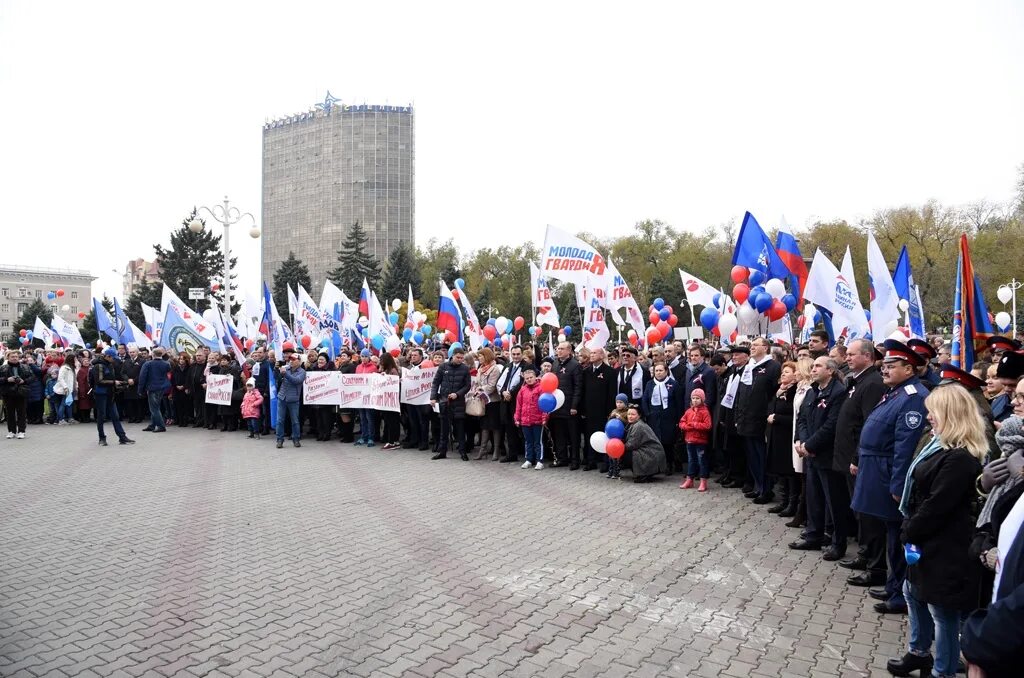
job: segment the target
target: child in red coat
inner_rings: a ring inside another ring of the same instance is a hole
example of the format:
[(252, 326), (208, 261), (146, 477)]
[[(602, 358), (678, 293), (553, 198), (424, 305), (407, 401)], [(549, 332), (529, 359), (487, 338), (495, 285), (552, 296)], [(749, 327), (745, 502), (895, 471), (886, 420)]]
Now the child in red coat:
[(680, 489), (688, 489), (693, 487), (699, 471), (700, 479), (699, 492), (707, 492), (707, 480), (710, 474), (706, 457), (706, 448), (710, 439), (712, 427), (712, 421), (710, 413), (704, 402), (705, 394), (701, 388), (695, 388), (691, 394), (691, 407), (686, 410), (679, 423), (679, 427), (683, 432), (688, 455), (688, 472), (685, 481), (680, 485)]
[(533, 366), (525, 366), (522, 372), (523, 383), (517, 395), (514, 416), (514, 423), (520, 427), (523, 434), (526, 460), (520, 468), (540, 470), (544, 468), (543, 458), (542, 432), (549, 416), (540, 409), (538, 401), (542, 393), (539, 381)]

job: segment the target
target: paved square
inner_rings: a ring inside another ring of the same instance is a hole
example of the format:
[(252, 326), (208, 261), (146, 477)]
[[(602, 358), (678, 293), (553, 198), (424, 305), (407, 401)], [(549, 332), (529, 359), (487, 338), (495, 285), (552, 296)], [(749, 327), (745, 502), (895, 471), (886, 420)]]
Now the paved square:
[(846, 571), (821, 561), (819, 555), (785, 549), (797, 533), (732, 491), (681, 491), (674, 482), (641, 485), (563, 469), (527, 470), (488, 461), (429, 461), (427, 453), (358, 448), (333, 442), (275, 449), (273, 440), (189, 429), (151, 435), (129, 426), (137, 445), (98, 448), (94, 426), (31, 427), (26, 441), (0, 440), (0, 674), (7, 676), (617, 676), (885, 676), (885, 658), (903, 653), (904, 620), (878, 618), (863, 590), (846, 586)]

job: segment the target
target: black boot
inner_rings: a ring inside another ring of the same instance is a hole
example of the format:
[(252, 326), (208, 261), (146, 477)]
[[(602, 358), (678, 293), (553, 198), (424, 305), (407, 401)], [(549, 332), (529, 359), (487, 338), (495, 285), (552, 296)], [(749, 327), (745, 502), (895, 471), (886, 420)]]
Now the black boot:
[(787, 478), (785, 478), (781, 487), (781, 492), (780, 503), (767, 510), (770, 513), (775, 514), (779, 514), (788, 507), (790, 500), (790, 485)]

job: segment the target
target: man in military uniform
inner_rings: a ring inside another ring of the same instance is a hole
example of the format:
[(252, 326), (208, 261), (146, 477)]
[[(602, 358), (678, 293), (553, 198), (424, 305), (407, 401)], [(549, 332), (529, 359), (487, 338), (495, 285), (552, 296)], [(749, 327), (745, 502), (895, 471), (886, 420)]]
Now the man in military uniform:
[(924, 360), (925, 364), (917, 369), (916, 371), (922, 383), (929, 391), (939, 384), (941, 380), (938, 373), (932, 369), (932, 363), (937, 357), (937, 351), (931, 344), (919, 339), (911, 339), (907, 342), (907, 346), (916, 353)]
[(908, 469), (919, 441), (925, 429), (926, 411), (924, 402), (929, 392), (921, 383), (916, 371), (924, 362), (921, 356), (903, 343), (895, 340), (886, 340), (885, 345), (886, 352), (881, 370), (883, 382), (888, 389), (877, 406), (868, 417), (861, 432), (858, 454), (858, 465), (850, 470), (856, 477), (852, 507), (856, 511), (882, 520), (886, 526), (887, 577), (884, 591), (871, 590), (871, 596), (882, 600), (873, 607), (878, 613), (906, 613), (907, 607), (902, 591), (907, 567), (899, 537), (902, 518), (899, 508)]

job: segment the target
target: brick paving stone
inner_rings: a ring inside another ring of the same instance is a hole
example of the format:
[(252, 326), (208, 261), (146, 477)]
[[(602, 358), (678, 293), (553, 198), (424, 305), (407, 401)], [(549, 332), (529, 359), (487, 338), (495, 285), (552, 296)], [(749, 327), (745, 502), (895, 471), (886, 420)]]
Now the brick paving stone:
[[(703, 497), (681, 492), (669, 481), (640, 486), (558, 469), (529, 474), (497, 464), (428, 461), (426, 452), (394, 452), (311, 441), (301, 448), (276, 450), (272, 440), (250, 441), (243, 435), (174, 428), (157, 437), (128, 426), (136, 446), (97, 448), (94, 427), (33, 427), (26, 441), (0, 441), (6, 469), (0, 481), (0, 550), (9, 556), (0, 575), (0, 675), (81, 675), (484, 676), (862, 676), (884, 673), (885, 659), (903, 652), (907, 622), (875, 615), (863, 590), (845, 585), (846, 572), (820, 560), (820, 554), (790, 552), (784, 545), (793, 535), (773, 517), (717, 485)], [(498, 520), (484, 509), (497, 501), (514, 520)]]

